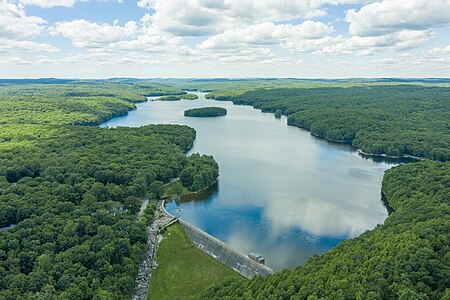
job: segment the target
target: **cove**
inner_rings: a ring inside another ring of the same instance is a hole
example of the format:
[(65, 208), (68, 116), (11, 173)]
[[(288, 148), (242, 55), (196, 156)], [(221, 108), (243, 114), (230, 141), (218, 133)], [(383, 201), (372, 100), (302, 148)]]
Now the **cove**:
[[(115, 118), (103, 123), (102, 127), (130, 126), (134, 127), (150, 124), (182, 124), (195, 128), (198, 135), (190, 152), (213, 155), (220, 167), (220, 178), (216, 185), (198, 195), (166, 204), (168, 212), (179, 217), (221, 240), (243, 253), (257, 252), (266, 258), (266, 264), (275, 270), (294, 267), (303, 264), (311, 256), (325, 252), (344, 240), (355, 237), (383, 222), (388, 214), (380, 195), (383, 172), (398, 162), (361, 157), (350, 145), (330, 143), (312, 136), (308, 131), (287, 125), (286, 116), (276, 120), (273, 114), (267, 114), (248, 106), (239, 106), (232, 103), (205, 99), (204, 93), (197, 93), (199, 100), (163, 101), (151, 101), (137, 104), (137, 109), (126, 116)], [(226, 108), (228, 112), (226, 116), (214, 118), (192, 118), (183, 116), (186, 109), (215, 106)]]

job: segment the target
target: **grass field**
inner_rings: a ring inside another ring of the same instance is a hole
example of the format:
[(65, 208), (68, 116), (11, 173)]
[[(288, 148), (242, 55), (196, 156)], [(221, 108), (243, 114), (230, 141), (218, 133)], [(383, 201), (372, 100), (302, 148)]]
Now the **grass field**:
[(147, 300), (182, 299), (193, 299), (202, 292), (205, 288), (214, 283), (221, 281), (227, 277), (241, 277), (238, 273), (217, 261), (193, 245), (189, 239), (181, 225), (175, 223), (168, 228), (165, 234), (165, 238), (161, 243), (157, 253), (157, 260), (158, 266), (153, 275), (150, 284)]

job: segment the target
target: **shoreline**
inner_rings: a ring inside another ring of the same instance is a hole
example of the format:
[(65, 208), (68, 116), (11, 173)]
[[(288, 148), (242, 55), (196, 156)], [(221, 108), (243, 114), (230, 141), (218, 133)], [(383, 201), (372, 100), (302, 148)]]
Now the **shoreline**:
[(312, 132), (309, 128), (287, 121), (287, 125), (297, 127), (307, 131), (313, 136), (317, 138), (322, 139), (328, 142), (338, 144), (346, 144), (348, 145), (360, 155), (363, 157), (376, 157), (390, 159), (399, 159), (397, 160), (405, 159), (409, 159), (417, 161), (423, 161), (427, 158), (423, 158), (410, 155), (407, 154), (398, 156), (393, 156), (382, 153), (381, 154), (369, 153), (364, 152), (363, 150), (352, 145), (352, 142), (343, 140), (336, 140), (332, 139), (322, 136), (316, 134)]
[[(193, 192), (186, 194), (173, 194), (162, 197), (161, 200), (165, 201), (166, 200), (169, 198), (179, 196), (180, 198), (183, 197), (193, 196), (205, 191), (210, 188), (214, 186), (217, 182), (218, 183), (220, 175), (212, 184), (198, 191)], [(178, 182), (180, 180), (178, 180), (174, 182)]]
[(358, 154), (362, 155), (363, 156), (374, 157), (378, 157), (396, 159), (411, 159), (417, 161), (422, 161), (426, 160), (426, 158), (422, 158), (410, 155), (404, 154), (406, 155), (396, 156), (390, 156), (385, 154), (381, 154), (367, 153), (358, 148), (357, 150)]
[[(423, 161), (427, 158), (423, 158), (410, 155), (407, 154), (399, 156), (392, 156), (382, 153), (384, 154), (367, 153), (363, 151), (359, 148), (353, 146), (352, 141), (336, 140), (331, 139), (323, 136), (318, 135), (312, 132), (311, 132), (310, 128), (305, 127), (295, 123), (289, 122), (288, 119), (286, 125), (299, 128), (307, 131), (313, 136), (331, 143), (342, 144), (347, 144), (351, 146), (353, 150), (357, 152), (362, 156), (373, 157), (377, 157), (391, 159), (410, 159), (418, 161)], [(249, 104), (237, 104), (232, 100), (226, 99), (228, 100), (218, 100), (214, 98), (206, 98), (207, 93), (205, 96), (206, 99), (212, 99), (218, 101), (229, 101), (236, 105), (250, 106), (253, 108), (261, 111), (261, 113), (269, 113), (274, 114), (274, 112), (268, 112), (270, 111), (265, 112), (261, 109), (258, 108), (253, 105)], [(289, 117), (284, 114), (281, 114), (287, 118)]]

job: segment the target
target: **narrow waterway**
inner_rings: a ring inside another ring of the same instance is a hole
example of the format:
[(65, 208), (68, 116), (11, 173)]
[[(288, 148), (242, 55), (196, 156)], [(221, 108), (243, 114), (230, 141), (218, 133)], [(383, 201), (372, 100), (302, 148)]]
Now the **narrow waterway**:
[[(201, 195), (178, 203), (167, 203), (168, 211), (227, 243), (243, 253), (256, 252), (265, 257), (267, 265), (276, 270), (291, 268), (303, 263), (314, 254), (320, 254), (334, 247), (338, 242), (358, 235), (384, 221), (388, 213), (382, 202), (380, 193), (382, 176), (385, 170), (394, 164), (362, 158), (348, 145), (332, 144), (312, 136), (306, 131), (286, 124), (286, 118), (275, 119), (273, 114), (266, 114), (247, 106), (237, 106), (232, 103), (205, 99), (203, 93), (197, 93), (200, 99), (170, 102), (152, 101), (138, 104), (138, 109), (123, 117), (119, 117), (106, 122), (101, 126), (139, 126), (147, 124), (185, 124), (197, 129), (197, 137), (191, 152), (213, 155), (220, 165), (220, 179), (215, 186)], [(184, 117), (183, 113), (187, 108), (218, 106), (228, 109), (228, 116), (214, 118), (194, 118)]]

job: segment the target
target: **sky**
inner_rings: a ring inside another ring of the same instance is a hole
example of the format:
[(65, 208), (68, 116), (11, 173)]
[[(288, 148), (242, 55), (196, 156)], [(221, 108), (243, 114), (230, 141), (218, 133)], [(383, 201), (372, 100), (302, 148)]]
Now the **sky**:
[(450, 77), (450, 0), (204, 0), (0, 0), (0, 78), (36, 78), (49, 77), (72, 78), (100, 78), (123, 77), (149, 78), (224, 77), (242, 78), (247, 77), (345, 78), (366, 77), (370, 78), (389, 77)]

